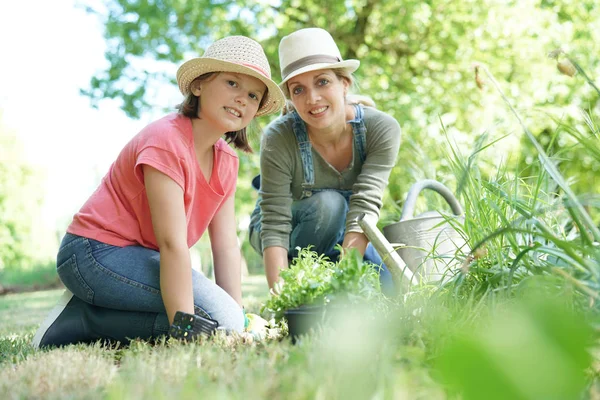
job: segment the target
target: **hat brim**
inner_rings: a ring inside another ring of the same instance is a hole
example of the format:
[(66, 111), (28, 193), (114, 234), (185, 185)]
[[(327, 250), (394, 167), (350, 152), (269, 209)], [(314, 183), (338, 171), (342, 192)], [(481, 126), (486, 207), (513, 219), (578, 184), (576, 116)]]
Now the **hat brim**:
[(257, 112), (256, 116), (267, 115), (279, 111), (283, 106), (285, 102), (285, 97), (279, 86), (273, 81), (258, 71), (246, 66), (222, 60), (205, 57), (200, 57), (187, 61), (181, 65), (177, 72), (177, 80), (180, 91), (183, 95), (187, 95), (190, 91), (190, 84), (198, 77), (204, 74), (212, 72), (228, 72), (245, 74), (256, 78), (265, 84), (268, 90), (266, 99), (264, 99), (263, 104)]
[(344, 69), (351, 73), (357, 70), (360, 65), (360, 61), (353, 59), (349, 59), (340, 62), (334, 63), (319, 63), (308, 65), (304, 67), (298, 69), (288, 75), (279, 85), (285, 94), (288, 94), (287, 86), (287, 82), (291, 79), (301, 74), (308, 72), (317, 70), (332, 69)]

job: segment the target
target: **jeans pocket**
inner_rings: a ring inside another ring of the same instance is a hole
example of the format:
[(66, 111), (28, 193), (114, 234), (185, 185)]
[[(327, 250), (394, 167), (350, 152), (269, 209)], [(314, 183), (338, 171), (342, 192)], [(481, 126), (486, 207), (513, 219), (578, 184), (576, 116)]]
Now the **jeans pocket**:
[(76, 296), (90, 303), (93, 303), (94, 292), (85, 281), (81, 275), (77, 263), (77, 256), (74, 254), (57, 267), (58, 274), (65, 287), (71, 291)]

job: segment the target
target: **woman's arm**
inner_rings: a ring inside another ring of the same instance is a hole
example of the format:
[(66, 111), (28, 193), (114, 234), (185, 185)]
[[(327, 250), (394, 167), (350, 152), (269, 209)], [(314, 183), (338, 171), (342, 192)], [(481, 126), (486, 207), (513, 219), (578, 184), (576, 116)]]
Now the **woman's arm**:
[(269, 289), (272, 289), (275, 283), (279, 280), (280, 270), (288, 267), (288, 250), (282, 247), (273, 246), (267, 248), (263, 250), (263, 261), (265, 266), (265, 270)]
[(216, 283), (223, 289), (242, 307), (241, 278), (241, 254), (237, 236), (234, 203), (234, 196), (230, 196), (221, 207), (221, 208), (213, 218), (208, 228), (210, 238), (213, 257), (215, 276)]
[(364, 213), (377, 220), (382, 206), (382, 198), (389, 179), (390, 174), (395, 164), (400, 145), (400, 137), (401, 131), (398, 122), (389, 115), (373, 109), (365, 108), (365, 123), (367, 130), (367, 137), (366, 158), (361, 167), (361, 171), (353, 185), (353, 193), (350, 199), (349, 209), (346, 222), (346, 237), (351, 233), (363, 233), (358, 224), (357, 219), (360, 214)]
[(160, 288), (163, 301), (166, 309), (169, 322), (172, 323), (176, 312), (181, 311), (194, 315), (194, 308), (191, 272), (191, 263), (189, 251), (187, 244), (187, 229), (182, 188), (173, 180), (166, 175), (147, 165), (143, 165), (144, 181), (150, 209), (153, 228), (160, 254)]
[(345, 249), (355, 248), (363, 255), (364, 255), (366, 248), (368, 244), (368, 239), (364, 233), (356, 232), (349, 232), (345, 235), (342, 247)]
[(288, 259), (289, 237), (292, 227), (292, 178), (296, 156), (295, 139), (290, 127), (281, 120), (276, 120), (277, 123), (272, 123), (267, 129), (262, 139), (260, 159), (261, 163), (261, 187), (260, 191), (261, 199), (260, 205), (261, 209), (262, 227), (261, 238), (263, 250), (263, 259), (268, 284), (271, 289), (279, 279), (280, 270), (288, 267)]

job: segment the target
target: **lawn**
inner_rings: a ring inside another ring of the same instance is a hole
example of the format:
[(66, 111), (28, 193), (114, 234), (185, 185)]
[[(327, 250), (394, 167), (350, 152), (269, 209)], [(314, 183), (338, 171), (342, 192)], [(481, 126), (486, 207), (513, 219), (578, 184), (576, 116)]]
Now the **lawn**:
[[(368, 339), (374, 326), (353, 330), (354, 334), (341, 341), (339, 336), (321, 335), (318, 340), (308, 337), (293, 346), (288, 339), (249, 343), (243, 339), (220, 336), (188, 344), (170, 342), (151, 345), (138, 340), (125, 349), (99, 345), (75, 345), (60, 349), (34, 351), (29, 344), (36, 328), (61, 294), (61, 290), (46, 291), (0, 296), (0, 398), (94, 398), (117, 399), (144, 398), (242, 398), (246, 399), (381, 398), (444, 398), (443, 391), (431, 378), (423, 362), (423, 350), (405, 347), (407, 359), (391, 352), (382, 358), (382, 343), (376, 343), (379, 333)], [(244, 281), (244, 298), (251, 311), (257, 312), (260, 304), (268, 297), (264, 276), (251, 276)]]
[[(559, 306), (557, 300), (566, 293), (554, 294), (541, 302), (486, 297), (479, 300), (452, 305), (430, 297), (425, 304), (420, 296), (407, 301), (391, 315), (381, 318), (368, 307), (353, 306), (353, 310), (333, 317), (329, 327), (294, 344), (287, 337), (274, 340), (250, 341), (241, 337), (218, 336), (187, 344), (166, 340), (154, 345), (138, 340), (126, 347), (96, 345), (74, 345), (59, 349), (34, 351), (29, 344), (36, 327), (61, 294), (61, 289), (0, 296), (0, 399), (32, 398), (151, 399), (174, 398), (313, 399), (427, 399), (457, 398), (456, 390), (462, 391), (464, 399), (504, 399), (576, 398), (573, 393), (584, 393), (583, 398), (598, 398), (595, 384), (597, 373), (589, 354), (589, 327), (580, 317)], [(245, 299), (251, 311), (257, 312), (268, 296), (264, 276), (251, 276), (243, 282)]]

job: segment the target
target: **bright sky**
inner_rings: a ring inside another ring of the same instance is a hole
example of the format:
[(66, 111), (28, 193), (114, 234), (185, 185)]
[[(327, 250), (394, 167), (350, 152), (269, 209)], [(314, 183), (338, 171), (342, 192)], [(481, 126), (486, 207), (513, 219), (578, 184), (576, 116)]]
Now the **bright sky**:
[[(105, 67), (103, 27), (97, 16), (87, 14), (83, 8), (74, 6), (77, 0), (33, 0), (27, 1), (1, 0), (0, 7), (0, 108), (4, 125), (17, 134), (24, 147), (28, 160), (46, 170), (44, 221), (52, 230), (58, 221), (68, 222), (94, 189), (124, 144), (145, 125), (158, 115), (147, 115), (139, 121), (130, 120), (118, 107), (118, 102), (104, 101), (98, 110), (91, 108), (89, 99), (79, 95), (79, 89), (88, 87), (91, 76)], [(101, 1), (96, 0), (98, 7), (103, 8)]]

